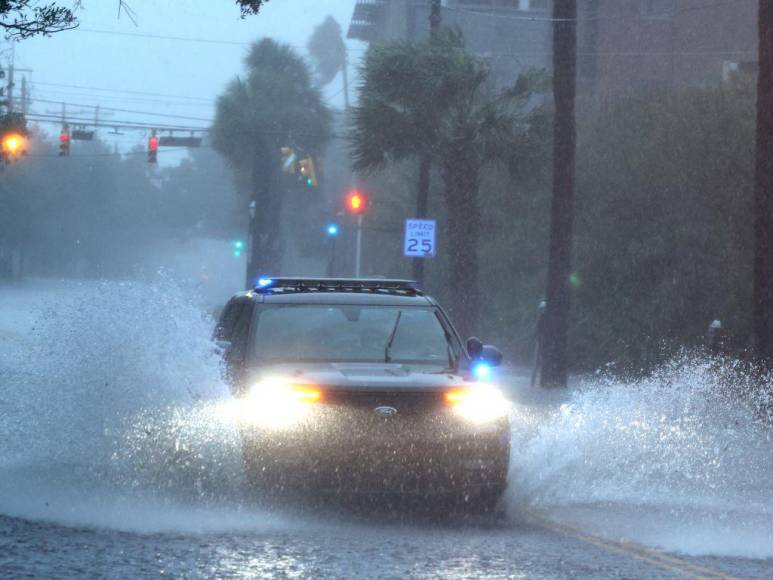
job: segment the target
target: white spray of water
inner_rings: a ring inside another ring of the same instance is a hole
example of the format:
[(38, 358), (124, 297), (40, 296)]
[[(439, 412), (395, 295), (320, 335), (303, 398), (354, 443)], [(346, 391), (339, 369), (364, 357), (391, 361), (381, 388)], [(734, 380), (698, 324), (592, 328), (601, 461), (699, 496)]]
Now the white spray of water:
[(144, 531), (172, 529), (218, 530), (270, 525), (276, 518), (267, 514), (247, 511), (242, 505), (243, 470), (238, 432), (220, 411), (231, 398), (220, 378), (219, 358), (210, 339), (212, 324), (188, 295), (166, 276), (160, 276), (154, 283), (116, 282), (57, 284), (43, 293), (32, 291), (39, 314), (15, 318), (35, 321), (31, 328), (0, 328), (0, 334), (13, 335), (0, 357), (0, 378), (3, 384), (0, 414), (0, 513), (31, 518)]
[[(219, 359), (209, 338), (212, 324), (184, 291), (163, 276), (152, 283), (113, 282), (53, 285), (37, 293), (25, 291), (0, 307), (0, 513), (29, 518), (145, 532), (309, 529), (310, 521), (257, 510), (242, 495), (242, 465), (238, 434), (222, 412), (230, 397), (220, 378)], [(623, 537), (687, 553), (773, 557), (773, 460), (769, 398), (731, 364), (687, 358), (666, 367), (649, 379), (627, 382), (587, 380), (560, 404), (522, 405), (516, 409), (509, 501), (511, 509), (538, 509), (557, 519), (616, 538)], [(19, 315), (18, 308), (33, 302), (39, 313)]]
[(773, 475), (773, 424), (771, 413), (771, 380), (764, 384), (743, 372), (737, 363), (684, 356), (661, 369), (650, 378), (627, 382), (611, 380), (585, 380), (563, 403), (539, 410), (518, 408), (514, 433), (510, 499), (513, 506), (544, 510), (552, 516), (616, 538), (622, 537), (693, 554), (713, 554), (764, 557), (773, 556), (773, 493), (769, 484)]

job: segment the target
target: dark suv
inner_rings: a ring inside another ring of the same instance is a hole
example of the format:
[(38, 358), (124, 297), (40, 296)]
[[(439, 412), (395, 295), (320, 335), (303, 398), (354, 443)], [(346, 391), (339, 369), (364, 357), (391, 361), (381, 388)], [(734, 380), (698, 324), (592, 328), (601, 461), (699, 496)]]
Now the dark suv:
[(464, 345), (441, 307), (409, 281), (395, 280), (262, 278), (254, 290), (234, 296), (225, 307), (214, 334), (224, 352), (225, 373), (238, 402), (245, 461), (249, 480), (266, 492), (298, 489), (318, 495), (322, 493), (414, 496), (422, 498), (448, 498), (468, 504), (481, 511), (493, 510), (506, 485), (510, 444), (509, 403), (497, 388), (474, 377), (476, 371), (500, 364), (502, 353), (472, 337)]

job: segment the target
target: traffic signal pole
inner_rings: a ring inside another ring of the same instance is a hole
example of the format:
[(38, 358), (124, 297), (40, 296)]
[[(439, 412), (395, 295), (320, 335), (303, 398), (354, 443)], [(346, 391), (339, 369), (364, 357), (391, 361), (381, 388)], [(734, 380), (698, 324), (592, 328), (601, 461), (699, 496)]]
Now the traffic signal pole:
[[(419, 168), (416, 214), (417, 219), (428, 219), (428, 201), (430, 185), (431, 168), (432, 162), (429, 153), (424, 152), (420, 157)], [(441, 6), (441, 0), (430, 0), (430, 14), (428, 19), (430, 27), (430, 42), (436, 42), (442, 21)], [(414, 280), (422, 287), (424, 283), (426, 258), (413, 258), (412, 273)]]
[(355, 256), (355, 278), (359, 278), (361, 274), (361, 265), (362, 243), (362, 230), (363, 216), (361, 212), (357, 217), (357, 229), (356, 233)]

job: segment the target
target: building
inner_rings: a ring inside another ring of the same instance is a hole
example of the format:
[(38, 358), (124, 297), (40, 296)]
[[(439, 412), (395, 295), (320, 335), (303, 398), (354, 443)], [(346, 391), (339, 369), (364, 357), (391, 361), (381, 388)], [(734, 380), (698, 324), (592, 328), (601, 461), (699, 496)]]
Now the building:
[[(655, 90), (679, 91), (688, 87), (715, 84), (742, 74), (755, 74), (757, 63), (757, 0), (578, 0), (578, 92), (585, 102), (601, 104), (623, 97)], [(491, 63), (497, 86), (509, 85), (523, 72), (531, 68), (549, 68), (552, 64), (552, 0), (444, 0), (442, 8), (442, 25), (462, 29), (470, 51)], [(429, 34), (429, 0), (358, 0), (347, 36), (373, 43), (395, 40), (424, 40)]]
[(757, 0), (582, 0), (584, 9), (578, 29), (578, 79), (581, 90), (602, 104), (621, 97), (655, 90), (677, 92), (693, 86), (706, 86), (729, 80), (737, 75), (755, 74), (757, 66)]
[[(496, 85), (502, 86), (513, 83), (521, 73), (532, 68), (546, 68), (550, 66), (552, 30), (550, 20), (551, 0), (445, 0), (442, 7), (442, 26), (461, 29), (471, 52), (487, 61), (491, 65)], [(430, 4), (429, 0), (358, 0), (348, 32), (348, 37), (374, 43), (402, 40), (419, 41), (428, 39)]]

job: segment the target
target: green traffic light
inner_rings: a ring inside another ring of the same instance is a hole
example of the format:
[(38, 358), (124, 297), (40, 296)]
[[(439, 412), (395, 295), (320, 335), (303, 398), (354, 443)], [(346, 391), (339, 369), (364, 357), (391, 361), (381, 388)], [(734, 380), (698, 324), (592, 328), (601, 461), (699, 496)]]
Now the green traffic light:
[(313, 184), (313, 180), (311, 178), (307, 178), (306, 183), (307, 181), (307, 185), (312, 186)]

